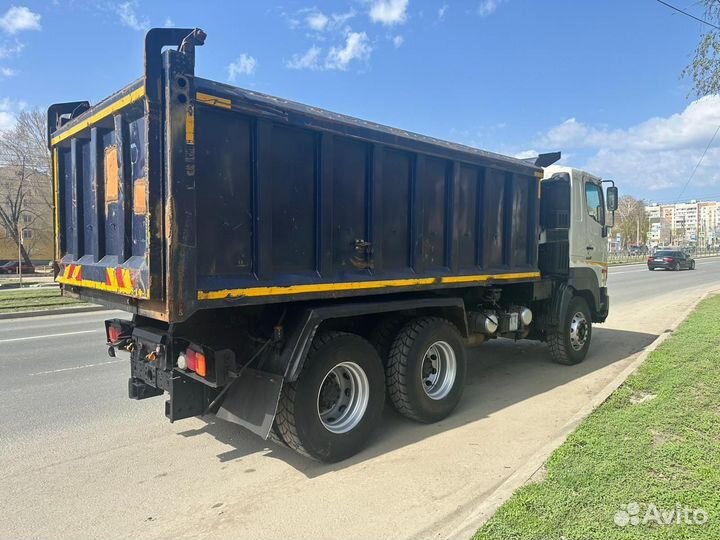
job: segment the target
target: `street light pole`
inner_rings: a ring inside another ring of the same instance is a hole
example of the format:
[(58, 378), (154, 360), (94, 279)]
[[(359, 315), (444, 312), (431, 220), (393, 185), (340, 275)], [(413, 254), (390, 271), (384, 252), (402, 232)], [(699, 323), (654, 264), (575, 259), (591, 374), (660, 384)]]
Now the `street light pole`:
[(23, 240), (22, 229), (20, 225), (20, 221), (18, 221), (17, 233), (18, 235), (18, 267), (19, 285), (22, 289), (22, 248)]

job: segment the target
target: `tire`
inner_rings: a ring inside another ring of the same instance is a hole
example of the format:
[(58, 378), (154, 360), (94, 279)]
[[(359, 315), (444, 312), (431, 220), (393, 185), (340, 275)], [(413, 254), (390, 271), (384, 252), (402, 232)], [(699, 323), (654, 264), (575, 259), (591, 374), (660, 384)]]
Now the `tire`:
[(576, 296), (570, 302), (568, 308), (556, 330), (549, 332), (548, 339), (551, 357), (557, 363), (567, 365), (576, 365), (585, 359), (590, 344), (592, 332), (592, 324), (590, 311), (587, 302), (582, 297)]
[(267, 440), (271, 441), (279, 446), (286, 448), (290, 448), (285, 442), (282, 437), (274, 422), (273, 425), (268, 435)]
[(689, 268), (689, 270), (695, 270), (695, 262), (693, 259), (690, 263)]
[(680, 271), (680, 265), (679, 263), (675, 263), (672, 269), (672, 270), (676, 271)]
[[(383, 368), (375, 349), (364, 339), (357, 335), (341, 332), (325, 332), (316, 337), (297, 381), (283, 385), (275, 422), (282, 440), (291, 448), (311, 458), (326, 462), (337, 462), (352, 456), (363, 447), (380, 421), (385, 396)], [(348, 396), (349, 401), (343, 407), (343, 395)]]
[(447, 320), (436, 317), (424, 317), (411, 320), (401, 329), (393, 343), (386, 368), (386, 382), (390, 401), (398, 412), (408, 418), (423, 423), (431, 423), (447, 417), (455, 408), (461, 399), (465, 384), (466, 372), (466, 361), (464, 345), (459, 332), (455, 326)]
[(650, 267), (649, 265), (648, 269), (651, 271), (654, 271), (655, 269), (654, 267)]
[(390, 316), (383, 319), (372, 331), (369, 337), (370, 342), (376, 350), (381, 359), (384, 366), (386, 366), (390, 352), (395, 339), (401, 329), (407, 321), (407, 317), (397, 316)]

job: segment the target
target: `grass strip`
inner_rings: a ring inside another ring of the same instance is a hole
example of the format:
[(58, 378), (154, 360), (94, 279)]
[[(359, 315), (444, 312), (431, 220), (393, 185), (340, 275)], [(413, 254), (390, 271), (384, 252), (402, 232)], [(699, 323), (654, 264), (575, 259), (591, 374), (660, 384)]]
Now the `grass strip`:
[(691, 315), (604, 404), (594, 411), (548, 460), (543, 481), (521, 487), (474, 536), (474, 540), (647, 540), (720, 539), (720, 331), (720, 295), (703, 301)]

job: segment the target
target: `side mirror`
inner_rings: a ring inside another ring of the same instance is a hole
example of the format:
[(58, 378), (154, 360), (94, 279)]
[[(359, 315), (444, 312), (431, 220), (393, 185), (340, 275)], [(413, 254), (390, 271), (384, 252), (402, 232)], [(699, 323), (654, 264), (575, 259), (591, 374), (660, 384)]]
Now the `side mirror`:
[(609, 211), (613, 212), (618, 209), (618, 188), (615, 186), (610, 186), (607, 188), (606, 195), (607, 207)]

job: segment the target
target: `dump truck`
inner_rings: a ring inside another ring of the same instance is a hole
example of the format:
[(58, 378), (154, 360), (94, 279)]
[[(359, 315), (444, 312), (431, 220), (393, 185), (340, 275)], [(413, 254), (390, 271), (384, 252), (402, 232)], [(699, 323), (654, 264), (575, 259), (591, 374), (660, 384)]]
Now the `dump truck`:
[(171, 422), (190, 417), (219, 417), (317, 460), (332, 462), (352, 456), (367, 443), (387, 401), (411, 421), (430, 423), (447, 417), (461, 400), (466, 376), (467, 348), (498, 338), (547, 341), (551, 358), (566, 365), (583, 361), (589, 349), (593, 326), (608, 316), (607, 251), (608, 219), (617, 206), (617, 188), (583, 170), (551, 166), (560, 154), (544, 154), (533, 160), (516, 159), (366, 121), (195, 76), (195, 51), (207, 38), (201, 29), (150, 29), (145, 38), (145, 75), (95, 106), (85, 101), (53, 104), (48, 110), (48, 135), (53, 167), (56, 277), (64, 295), (127, 311), (133, 318), (105, 321), (108, 354), (129, 353), (129, 397), (137, 400), (166, 395), (165, 414)]

